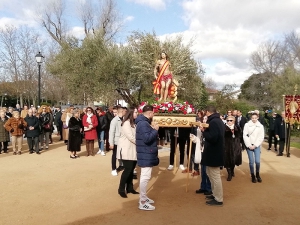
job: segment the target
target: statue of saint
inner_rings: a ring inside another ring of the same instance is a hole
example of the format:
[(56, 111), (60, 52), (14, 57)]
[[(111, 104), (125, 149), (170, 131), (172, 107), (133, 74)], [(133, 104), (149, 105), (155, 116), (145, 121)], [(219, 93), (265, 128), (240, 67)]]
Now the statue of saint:
[(170, 86), (171, 86), (173, 77), (170, 68), (170, 63), (168, 60), (168, 55), (164, 52), (162, 52), (160, 56), (160, 58), (157, 62), (154, 69), (154, 75), (156, 79), (153, 83), (154, 85), (154, 93), (156, 94), (160, 94), (160, 98), (159, 101), (164, 101), (164, 103), (167, 99)]

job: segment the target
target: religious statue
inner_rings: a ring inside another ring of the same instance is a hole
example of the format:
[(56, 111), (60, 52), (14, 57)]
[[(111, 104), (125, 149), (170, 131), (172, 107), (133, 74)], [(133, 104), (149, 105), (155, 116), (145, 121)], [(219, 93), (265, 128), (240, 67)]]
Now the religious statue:
[(160, 58), (157, 62), (154, 69), (154, 75), (156, 79), (153, 83), (154, 85), (154, 93), (156, 94), (160, 94), (160, 98), (159, 101), (166, 101), (169, 94), (169, 89), (171, 86), (173, 78), (172, 73), (170, 69), (170, 63), (168, 59), (168, 55), (164, 52), (162, 52), (160, 56)]

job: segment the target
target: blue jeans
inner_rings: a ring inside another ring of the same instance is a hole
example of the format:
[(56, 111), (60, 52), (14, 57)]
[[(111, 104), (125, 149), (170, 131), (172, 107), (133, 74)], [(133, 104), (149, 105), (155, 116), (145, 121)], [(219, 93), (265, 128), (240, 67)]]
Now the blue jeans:
[(255, 160), (256, 168), (256, 172), (259, 172), (260, 168), (260, 155), (261, 153), (260, 146), (258, 147), (253, 150), (251, 150), (247, 149), (247, 152), (249, 160), (249, 165), (251, 174), (254, 174), (254, 162)]
[(202, 165), (201, 166), (201, 180), (200, 189), (202, 190), (211, 191), (211, 183), (208, 176), (207, 175), (206, 170), (206, 166)]
[(106, 131), (102, 130), (97, 132), (98, 136), (98, 142), (99, 148), (102, 152), (104, 149), (104, 136), (105, 132)]

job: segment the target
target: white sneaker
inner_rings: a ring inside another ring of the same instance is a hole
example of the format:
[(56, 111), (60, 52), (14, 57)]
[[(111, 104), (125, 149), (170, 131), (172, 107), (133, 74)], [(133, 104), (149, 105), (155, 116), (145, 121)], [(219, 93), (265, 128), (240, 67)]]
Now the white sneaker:
[(185, 168), (183, 164), (182, 164), (178, 167), (182, 170), (185, 170)]
[(101, 155), (104, 156), (106, 156), (106, 153), (103, 151), (101, 151)]
[(147, 198), (146, 203), (153, 204), (155, 203), (154, 200), (153, 200), (149, 198)]
[(95, 154), (101, 154), (102, 151), (99, 149), (99, 151)]
[(144, 210), (148, 211), (155, 210), (155, 207), (151, 205), (152, 204), (145, 202), (147, 203), (141, 204), (140, 202), (139, 207), (140, 210)]
[(169, 170), (173, 170), (174, 166), (173, 165), (169, 165), (167, 169)]
[(112, 176), (117, 176), (118, 174), (116, 170), (114, 170), (111, 172)]

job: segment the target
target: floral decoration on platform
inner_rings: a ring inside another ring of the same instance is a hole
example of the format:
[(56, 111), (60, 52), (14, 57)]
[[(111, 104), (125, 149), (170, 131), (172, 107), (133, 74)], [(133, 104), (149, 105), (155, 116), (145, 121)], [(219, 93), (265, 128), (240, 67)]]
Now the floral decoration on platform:
[[(162, 103), (156, 102), (152, 104), (151, 104), (154, 108), (154, 113), (174, 114), (182, 114), (186, 115), (187, 114), (191, 114), (195, 113), (195, 110), (193, 106), (187, 102), (179, 103), (181, 102), (166, 102)], [(141, 113), (142, 113), (143, 109), (144, 106), (148, 104), (148, 102), (142, 102), (140, 106), (138, 108), (138, 112)]]

